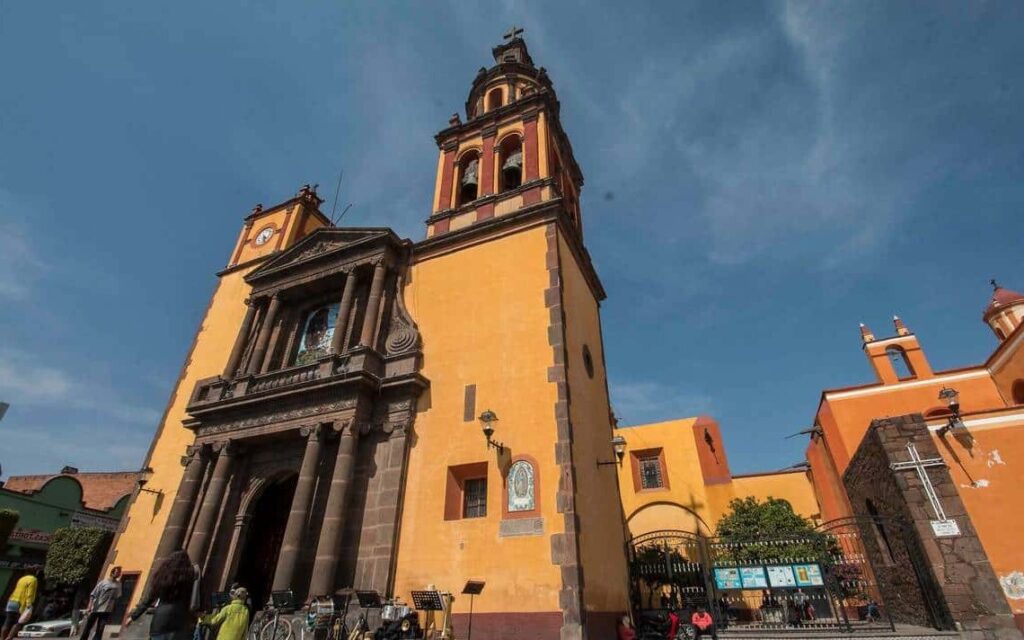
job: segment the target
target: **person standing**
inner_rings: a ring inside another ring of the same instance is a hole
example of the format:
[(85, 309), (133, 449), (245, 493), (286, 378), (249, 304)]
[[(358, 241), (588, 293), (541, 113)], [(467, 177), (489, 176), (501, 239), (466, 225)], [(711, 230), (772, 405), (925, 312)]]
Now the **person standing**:
[(89, 640), (91, 630), (95, 628), (93, 640), (102, 640), (103, 632), (106, 625), (116, 604), (122, 593), (121, 575), (122, 571), (121, 567), (115, 566), (110, 569), (109, 578), (99, 581), (90, 594), (90, 598), (87, 607), (87, 618), (79, 636), (83, 640)]
[(181, 549), (170, 554), (157, 568), (150, 579), (147, 594), (131, 612), (125, 626), (130, 626), (152, 606), (156, 605), (150, 626), (149, 637), (153, 640), (191, 640), (195, 619), (193, 612), (192, 603), (196, 577), (195, 568), (187, 553)]
[(32, 613), (38, 590), (38, 575), (41, 571), (37, 569), (19, 578), (6, 606), (4, 623), (0, 635), (0, 640), (14, 640), (22, 626), (31, 619)]
[(249, 594), (244, 587), (237, 587), (231, 590), (231, 602), (217, 612), (203, 616), (201, 620), (203, 624), (212, 627), (219, 627), (215, 640), (243, 640), (249, 625), (249, 613), (246, 603)]

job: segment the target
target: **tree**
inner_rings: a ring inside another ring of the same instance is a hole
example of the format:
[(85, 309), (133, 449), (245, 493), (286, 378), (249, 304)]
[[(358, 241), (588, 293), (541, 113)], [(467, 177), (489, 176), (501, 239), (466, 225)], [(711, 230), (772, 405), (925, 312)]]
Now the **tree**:
[(44, 572), (47, 579), (65, 587), (75, 588), (75, 609), (79, 608), (79, 604), (83, 595), (82, 585), (95, 576), (99, 569), (112, 538), (111, 532), (95, 528), (61, 528), (54, 532), (46, 555)]
[(815, 530), (810, 521), (794, 512), (788, 501), (770, 497), (762, 502), (753, 497), (741, 498), (730, 501), (730, 512), (720, 520), (717, 527), (718, 541), (712, 545), (717, 562), (733, 562), (739, 564), (764, 564), (806, 562), (822, 562), (831, 555), (833, 544), (827, 535)]
[(5, 548), (7, 540), (19, 521), (20, 517), (19, 512), (13, 509), (6, 509), (0, 509), (0, 550)]

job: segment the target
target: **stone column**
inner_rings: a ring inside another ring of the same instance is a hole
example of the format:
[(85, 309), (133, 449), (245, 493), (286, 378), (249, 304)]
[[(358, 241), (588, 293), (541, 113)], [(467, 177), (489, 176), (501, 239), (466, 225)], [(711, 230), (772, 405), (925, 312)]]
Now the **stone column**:
[(352, 304), (356, 282), (356, 273), (354, 269), (346, 272), (345, 282), (337, 316), (335, 330), (332, 340), (331, 348), (331, 352), (335, 354), (341, 353), (345, 335), (348, 329), (348, 318), (351, 312)]
[(227, 364), (224, 371), (223, 377), (230, 379), (235, 377), (243, 354), (249, 338), (256, 311), (256, 307), (249, 299), (245, 299), (245, 303), (248, 308), (244, 317), (240, 330), (233, 347)]
[(344, 515), (347, 504), (348, 492), (354, 471), (357, 440), (356, 426), (352, 420), (339, 425), (341, 434), (330, 487), (309, 591), (309, 595), (316, 596), (332, 594), (334, 590), (336, 574), (343, 534)]
[(190, 558), (201, 566), (205, 567), (205, 559), (213, 533), (216, 527), (217, 519), (220, 514), (221, 506), (230, 475), (234, 450), (237, 445), (229, 440), (214, 445), (214, 449), (219, 451), (216, 463), (187, 549)]
[(247, 368), (247, 372), (251, 374), (258, 373), (262, 365), (265, 356), (272, 331), (276, 320), (276, 316), (280, 307), (280, 297), (276, 293), (271, 299), (264, 317), (255, 348)]
[(524, 129), (523, 152), (524, 156), (523, 181), (524, 183), (539, 179), (539, 150), (538, 127), (538, 113), (534, 112), (523, 116)]
[[(497, 156), (497, 151), (495, 148), (495, 138), (497, 131), (497, 126), (491, 126), (483, 129), (483, 146), (481, 154), (480, 169), (480, 190), (481, 196), (491, 195), (497, 191), (497, 186), (495, 180), (495, 167)], [(498, 171), (500, 175), (501, 167), (498, 167)]]
[(375, 264), (372, 282), (367, 302), (366, 311), (363, 322), (360, 344), (369, 347), (374, 347), (373, 342), (376, 331), (386, 269), (383, 258), (378, 258)]
[(303, 538), (315, 485), (322, 445), (321, 429), (319, 425), (303, 427), (299, 432), (308, 439), (283, 538), (273, 581), (273, 590), (285, 590), (291, 588)]
[(206, 466), (205, 446), (188, 446), (185, 455), (180, 459), (185, 470), (174, 499), (168, 519), (153, 560), (153, 567), (158, 566), (161, 560), (182, 547), (187, 528), (194, 510), (195, 500), (201, 485)]

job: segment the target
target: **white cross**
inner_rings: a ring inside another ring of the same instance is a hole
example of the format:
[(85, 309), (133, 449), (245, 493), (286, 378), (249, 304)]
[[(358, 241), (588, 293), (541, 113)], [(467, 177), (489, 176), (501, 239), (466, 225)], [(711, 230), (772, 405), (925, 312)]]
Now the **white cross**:
[(928, 467), (946, 466), (944, 460), (940, 458), (922, 459), (913, 443), (908, 441), (906, 447), (910, 456), (910, 461), (890, 463), (890, 468), (895, 471), (910, 469), (916, 469), (937, 520), (947, 520), (946, 516), (930, 479), (926, 471)]

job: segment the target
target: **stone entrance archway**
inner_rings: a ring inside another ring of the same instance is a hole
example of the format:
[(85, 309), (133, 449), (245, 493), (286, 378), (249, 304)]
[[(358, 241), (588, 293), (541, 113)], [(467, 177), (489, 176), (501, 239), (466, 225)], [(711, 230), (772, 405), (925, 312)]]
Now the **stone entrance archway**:
[(264, 485), (259, 496), (250, 503), (247, 515), (249, 519), (244, 543), (238, 558), (234, 581), (247, 588), (255, 605), (260, 606), (268, 601), (289, 512), (297, 481), (297, 475), (291, 474)]

